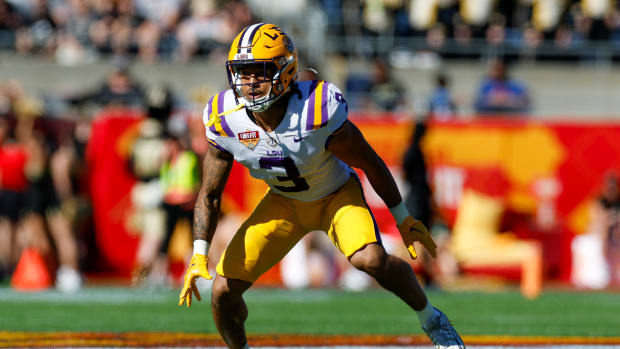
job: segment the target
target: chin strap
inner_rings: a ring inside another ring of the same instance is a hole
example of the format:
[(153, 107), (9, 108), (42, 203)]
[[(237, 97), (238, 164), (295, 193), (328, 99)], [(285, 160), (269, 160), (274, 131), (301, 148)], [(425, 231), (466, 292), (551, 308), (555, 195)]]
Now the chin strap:
[(245, 105), (243, 104), (238, 104), (236, 107), (227, 111), (217, 114), (212, 113), (209, 117), (208, 123), (204, 123), (207, 128), (210, 127), (216, 123), (221, 121), (220, 116), (225, 116), (241, 109), (245, 107)]

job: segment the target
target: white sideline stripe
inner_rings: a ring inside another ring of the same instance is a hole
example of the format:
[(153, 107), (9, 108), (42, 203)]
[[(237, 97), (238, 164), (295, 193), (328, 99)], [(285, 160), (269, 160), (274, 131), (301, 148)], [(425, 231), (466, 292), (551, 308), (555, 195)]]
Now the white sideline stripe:
[[(593, 344), (591, 345), (521, 345), (517, 346), (477, 345), (468, 345), (467, 348), (478, 349), (524, 349), (533, 348), (556, 349), (620, 349), (620, 345), (597, 345)], [(300, 348), (323, 349), (377, 349), (377, 347), (363, 346), (345, 346), (323, 347), (314, 347), (309, 346), (305, 347), (250, 347), (257, 349), (296, 349)], [(419, 346), (381, 346), (380, 349), (434, 349), (434, 347), (427, 345), (423, 345)], [(181, 349), (194, 349), (197, 347), (149, 347), (152, 348)], [(118, 349), (134, 349), (139, 347), (114, 347)], [(111, 347), (81, 347), (91, 349), (93, 348), (106, 349)], [(210, 349), (227, 349), (224, 347), (207, 347)], [(68, 349), (74, 349), (77, 347), (65, 347)]]
[[(112, 287), (86, 287), (75, 293), (64, 293), (53, 289), (35, 292), (19, 292), (9, 288), (0, 288), (0, 302), (20, 301), (18, 302), (31, 301), (36, 302), (40, 301), (62, 303), (123, 303), (149, 303), (158, 302), (162, 303), (178, 301), (177, 295), (180, 290), (172, 289), (159, 289)], [(275, 301), (285, 301), (295, 303), (302, 303), (321, 302), (330, 299), (334, 294), (327, 291), (287, 291), (257, 292), (250, 290), (246, 295), (246, 300), (255, 303), (271, 303)], [(210, 289), (200, 289), (201, 293), (210, 294)]]
[(140, 289), (116, 288), (98, 288), (94, 289), (83, 289), (75, 293), (65, 293), (55, 290), (50, 290), (35, 292), (20, 292), (10, 289), (0, 289), (0, 302), (4, 302), (17, 301), (21, 302), (28, 301), (40, 301), (62, 303), (102, 303), (106, 304), (115, 303), (141, 303), (164, 302), (170, 301), (169, 292)]

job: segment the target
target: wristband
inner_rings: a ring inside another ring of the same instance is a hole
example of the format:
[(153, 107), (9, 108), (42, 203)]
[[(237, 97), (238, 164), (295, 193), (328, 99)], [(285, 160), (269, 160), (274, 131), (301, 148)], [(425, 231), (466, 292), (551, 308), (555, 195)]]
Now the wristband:
[(389, 208), (390, 211), (397, 223), (397, 225), (400, 225), (405, 219), (407, 217), (410, 215), (407, 209), (402, 201), (399, 204), (391, 208)]
[(207, 241), (200, 239), (196, 239), (198, 240), (194, 240), (194, 254), (196, 254), (207, 255), (209, 247), (209, 243)]

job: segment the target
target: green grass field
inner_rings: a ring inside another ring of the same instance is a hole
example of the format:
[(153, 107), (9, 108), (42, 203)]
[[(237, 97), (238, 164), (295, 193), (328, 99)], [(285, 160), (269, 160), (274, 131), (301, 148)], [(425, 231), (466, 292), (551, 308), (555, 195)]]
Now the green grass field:
[[(199, 333), (216, 333), (211, 317), (209, 302), (204, 300), (210, 296), (205, 294), (202, 302), (195, 302), (190, 309), (177, 306), (177, 290), (159, 291), (100, 287), (85, 289), (76, 295), (66, 295), (53, 291), (33, 293), (19, 293), (7, 288), (0, 288), (0, 331), (82, 331), (105, 332), (152, 331)], [(429, 292), (430, 301), (447, 313), (461, 334), (579, 336), (620, 336), (620, 294), (607, 293), (555, 292), (546, 292), (534, 301), (523, 300), (518, 292), (487, 293), (477, 292)], [(250, 334), (414, 334), (422, 333), (416, 316), (400, 300), (384, 291), (377, 290), (355, 293), (331, 290), (290, 291), (273, 289), (256, 289), (248, 291), (246, 298), (250, 313), (246, 328)]]

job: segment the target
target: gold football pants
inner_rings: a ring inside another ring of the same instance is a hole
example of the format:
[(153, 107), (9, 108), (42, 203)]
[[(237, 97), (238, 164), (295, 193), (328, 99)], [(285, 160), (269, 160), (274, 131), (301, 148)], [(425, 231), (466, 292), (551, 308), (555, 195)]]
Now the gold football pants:
[(217, 266), (217, 273), (228, 278), (244, 280), (253, 283), (264, 273), (282, 259), (288, 252), (306, 233), (316, 230), (325, 231), (336, 247), (348, 258), (370, 243), (381, 243), (375, 220), (365, 201), (360, 182), (352, 176), (339, 190), (321, 199), (310, 202), (304, 202), (284, 197), (269, 190), (247, 220), (241, 226), (222, 255)]

